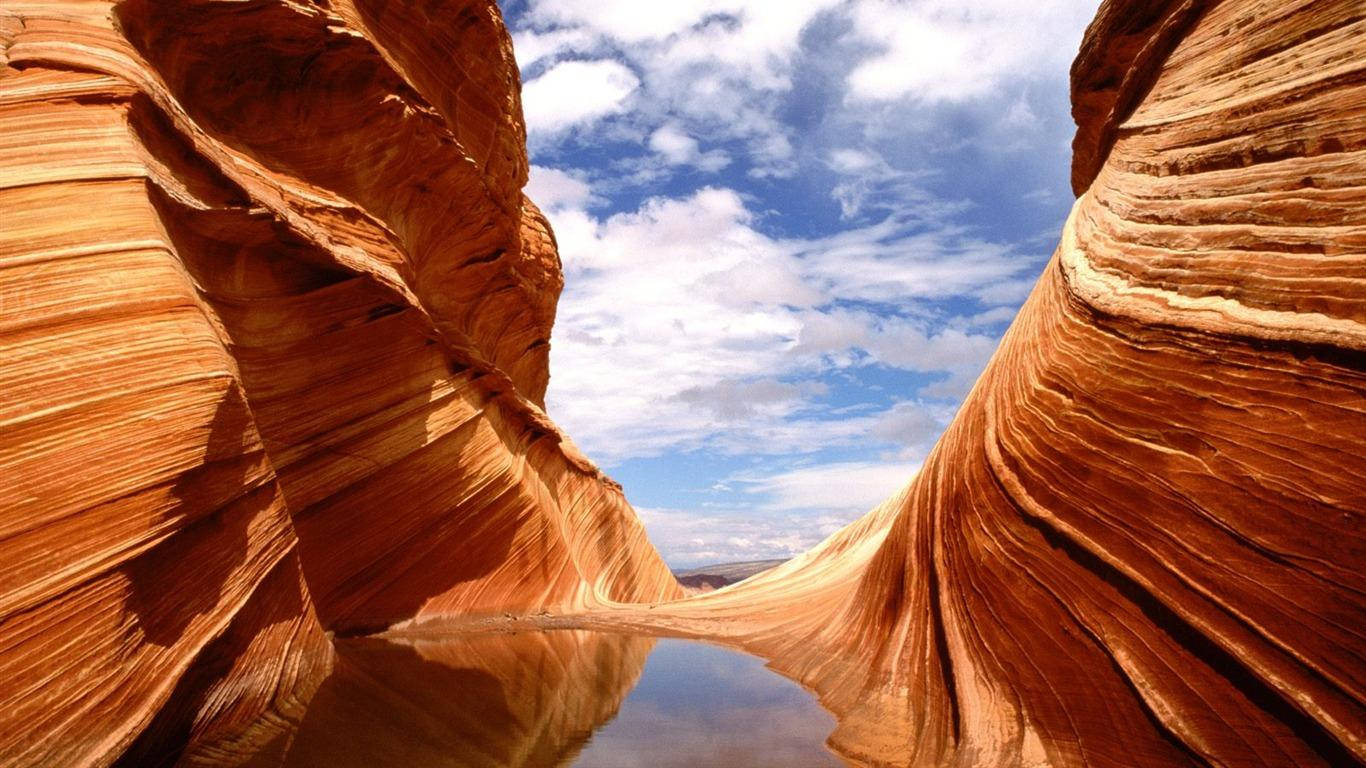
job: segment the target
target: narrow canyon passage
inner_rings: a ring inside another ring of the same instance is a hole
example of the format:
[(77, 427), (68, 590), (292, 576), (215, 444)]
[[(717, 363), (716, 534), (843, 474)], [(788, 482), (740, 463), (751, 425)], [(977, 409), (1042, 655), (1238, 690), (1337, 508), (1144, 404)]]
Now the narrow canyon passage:
[[(794, 560), (720, 591), (686, 598), (620, 490), (543, 410), (561, 271), (553, 225), (529, 198), (520, 80), (510, 39), (493, 1), (3, 2), (0, 9), (0, 707), (0, 764), (20, 766), (273, 765), (295, 748), (327, 764), (398, 758), (351, 748), (331, 734), (395, 723), (366, 717), (367, 708), (402, 710), (432, 764), (554, 765), (622, 706), (659, 636), (698, 638), (751, 652), (815, 695), (834, 718), (828, 746), (849, 765), (981, 766), (1353, 765), (1366, 763), (1366, 220), (1366, 10), (1360, 0), (1161, 0), (1102, 3), (1072, 70), (1074, 205), (1051, 259), (994, 356), (918, 473), (882, 504)], [(483, 742), (473, 700), (506, 716), (505, 743)], [(490, 630), (556, 630), (488, 646)]]

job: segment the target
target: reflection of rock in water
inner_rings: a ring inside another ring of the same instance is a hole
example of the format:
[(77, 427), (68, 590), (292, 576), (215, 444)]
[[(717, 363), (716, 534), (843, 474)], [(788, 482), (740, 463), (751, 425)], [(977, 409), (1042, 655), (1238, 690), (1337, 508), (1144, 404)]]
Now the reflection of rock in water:
[[(0, 764), (160, 766), (180, 756), (222, 764), (280, 733), (265, 752), (313, 765), (431, 764), (479, 753), (495, 766), (560, 759), (620, 698), (645, 651), (607, 641), (491, 650), (353, 645), (298, 727), (291, 723), (328, 672), (328, 635), (451, 616), (571, 612), (742, 643), (821, 692), (841, 721), (835, 744), (870, 761), (923, 765), (1349, 765), (1366, 761), (1366, 600), (1361, 583), (1366, 370), (1363, 25), (1360, 0), (1106, 1), (1074, 67), (1076, 205), (1056, 255), (985, 373), (911, 486), (807, 555), (728, 590), (663, 606), (681, 594), (618, 488), (581, 457), (541, 410), (560, 269), (548, 223), (521, 192), (527, 169), (515, 63), (494, 2), (217, 3), (132, 0), (0, 5), (0, 681)], [(498, 733), (467, 719), (492, 707), (508, 721)], [(589, 704), (564, 692), (597, 685), (611, 694)]]
[(339, 658), (333, 674), (321, 685), (284, 756), (282, 764), (299, 768), (318, 766), (368, 768), (383, 766), (493, 768), (558, 766), (571, 762), (595, 728), (612, 718), (638, 678), (655, 641), (650, 637), (566, 630), (550, 632), (473, 634), (405, 644), (376, 640), (339, 640)]

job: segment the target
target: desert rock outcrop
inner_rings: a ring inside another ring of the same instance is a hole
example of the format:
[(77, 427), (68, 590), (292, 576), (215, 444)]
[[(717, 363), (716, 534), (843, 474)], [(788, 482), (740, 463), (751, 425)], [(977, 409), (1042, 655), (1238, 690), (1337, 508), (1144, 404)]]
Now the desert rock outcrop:
[[(541, 410), (560, 267), (549, 223), (522, 194), (527, 165), (512, 50), (492, 0), (437, 2), (5, 2), (0, 8), (0, 643), (0, 763), (23, 765), (241, 764), (311, 732), (303, 714), (311, 699), (368, 690), (327, 632), (434, 631), (447, 618), (550, 612), (558, 622), (708, 637), (754, 650), (815, 690), (841, 721), (831, 743), (853, 762), (896, 765), (1349, 765), (1366, 761), (1366, 219), (1366, 11), (1359, 0), (1104, 2), (1073, 69), (1075, 204), (1053, 258), (986, 371), (918, 475), (896, 496), (805, 555), (734, 586), (685, 600), (616, 486), (581, 456)], [(494, 750), (554, 743), (529, 732)], [(629, 678), (637, 650), (618, 649)], [(611, 713), (566, 713), (588, 724)]]
[(550, 327), (562, 278), (548, 224), (521, 192), (527, 170), (516, 67), (494, 3), (336, 3), (332, 9), (282, 2), (7, 2), (0, 9), (0, 211), (0, 472), (3, 580), (0, 584), (0, 763), (27, 765), (147, 764), (232, 731), (220, 754), (247, 753), (270, 739), (270, 722), (291, 721), (333, 662), (325, 630), (353, 634), (430, 614), (583, 609), (602, 602), (667, 599), (681, 594), (618, 490), (576, 451), (542, 413)]
[(859, 761), (923, 765), (1350, 765), (1366, 761), (1366, 440), (1366, 8), (1354, 1), (1105, 3), (1090, 29), (1072, 74), (1078, 127), (1074, 179), (1079, 195), (1054, 256), (981, 379), (913, 482), (897, 496), (814, 551), (752, 581), (677, 605), (677, 618), (631, 617), (734, 638), (818, 689), (842, 720), (834, 745)]

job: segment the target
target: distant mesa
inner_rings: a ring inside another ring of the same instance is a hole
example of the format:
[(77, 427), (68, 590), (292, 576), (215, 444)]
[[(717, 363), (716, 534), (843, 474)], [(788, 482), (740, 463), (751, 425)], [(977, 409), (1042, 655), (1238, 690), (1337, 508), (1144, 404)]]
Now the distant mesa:
[[(62, 1), (0, 5), (0, 680), (0, 764), (20, 766), (263, 765), (289, 743), (333, 759), (325, 725), (356, 723), (348, 702), (380, 701), (441, 716), (433, 743), (472, 744), (451, 701), (395, 701), (367, 675), (359, 636), (385, 630), (391, 641), (489, 620), (697, 637), (746, 649), (813, 691), (839, 721), (829, 746), (852, 765), (1347, 766), (1366, 759), (1366, 131), (1366, 24), (1360, 0), (1106, 0), (1088, 30), (1072, 72), (1075, 203), (1052, 258), (991, 362), (915, 478), (893, 497), (807, 553), (747, 577), (718, 569), (679, 578), (730, 587), (685, 598), (618, 487), (582, 455), (542, 410), (561, 273), (551, 224), (522, 192), (528, 174), (518, 69), (494, 0), (205, 3), (191, 0)], [(548, 713), (581, 730), (605, 719), (637, 671), (649, 640), (601, 646), (621, 674), (601, 681), (606, 709), (503, 704), (519, 727)], [(509, 690), (470, 659), (431, 656), (414, 644), (402, 674)], [(571, 754), (574, 742), (521, 729), (486, 754)], [(554, 646), (506, 648), (580, 680), (593, 670)]]

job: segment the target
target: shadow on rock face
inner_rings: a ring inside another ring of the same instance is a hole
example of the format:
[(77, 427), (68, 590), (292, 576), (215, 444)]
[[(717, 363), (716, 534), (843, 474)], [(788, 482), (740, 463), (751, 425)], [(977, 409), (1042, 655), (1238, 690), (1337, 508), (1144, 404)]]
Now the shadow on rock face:
[[(182, 529), (123, 568), (130, 588), (125, 607), (136, 616), (137, 626), (149, 642), (166, 648), (176, 644), (195, 617), (211, 611), (222, 599), (224, 588), (248, 555), (248, 530), (254, 520), (274, 506), (283, 514), (275, 484), (267, 482), (251, 487), (247, 481), (260, 454), (249, 449), (255, 438), (250, 411), (238, 387), (230, 386), (215, 411), (204, 442), (204, 465), (181, 475), (172, 491), (179, 503), (176, 513), (186, 518)], [(234, 489), (241, 489), (243, 495), (221, 507), (215, 507), (219, 497), (230, 496)]]

